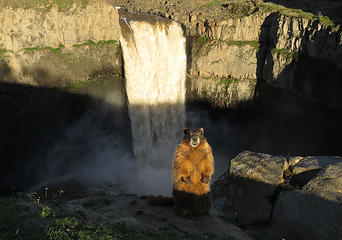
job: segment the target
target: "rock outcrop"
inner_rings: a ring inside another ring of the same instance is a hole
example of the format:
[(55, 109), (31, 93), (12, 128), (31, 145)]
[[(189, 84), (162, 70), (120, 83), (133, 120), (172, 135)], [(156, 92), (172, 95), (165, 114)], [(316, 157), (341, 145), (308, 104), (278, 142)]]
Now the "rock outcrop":
[(281, 229), (281, 232), (274, 233), (273, 237), (280, 236), (290, 239), (297, 237), (301, 239), (340, 239), (342, 235), (341, 227), (342, 215), (342, 157), (285, 157), (249, 152), (243, 152), (233, 159), (229, 171), (219, 178), (212, 186), (216, 206), (222, 209), (227, 219), (247, 229), (254, 225), (268, 222), (270, 229)]
[(7, 74), (12, 71), (13, 78), (24, 83), (35, 84), (31, 77), (24, 72), (25, 62), (34, 66), (40, 57), (36, 55), (32, 59), (23, 51), (49, 47), (58, 49), (61, 45), (72, 49), (75, 44), (81, 44), (90, 40), (94, 42), (118, 40), (120, 35), (118, 21), (119, 17), (114, 5), (138, 13), (146, 13), (172, 19), (183, 24), (188, 40), (188, 96), (190, 100), (198, 100), (210, 102), (214, 106), (225, 108), (233, 107), (241, 103), (252, 101), (257, 93), (262, 93), (262, 88), (255, 89), (257, 85), (268, 84), (284, 90), (293, 92), (300, 96), (323, 104), (331, 108), (342, 109), (340, 89), (342, 88), (342, 41), (341, 28), (327, 17), (256, 0), (252, 1), (235, 0), (224, 3), (217, 1), (199, 0), (188, 2), (154, 0), (150, 1), (132, 0), (110, 0), (106, 1), (91, 1), (86, 5), (68, 3), (68, 7), (51, 4), (27, 8), (19, 7), (14, 8), (2, 7), (0, 15), (0, 42), (1, 72)]
[(118, 41), (120, 37), (119, 17), (116, 9), (104, 1), (90, 1), (84, 6), (71, 1), (67, 4), (59, 4), (52, 2), (47, 5), (33, 5), (28, 8), (24, 5), (18, 7), (14, 3), (3, 6), (0, 10), (0, 62), (1, 80), (34, 85), (63, 87), (78, 82), (86, 82), (90, 76), (105, 69), (115, 71), (119, 74), (122, 66), (120, 49)]
[[(189, 81), (191, 86), (188, 90), (189, 96), (196, 96), (201, 100), (205, 100), (218, 107), (231, 107), (240, 102), (253, 99), (254, 94), (248, 95), (241, 93), (246, 90), (234, 84), (224, 89), (215, 85), (215, 81), (210, 81), (198, 77), (199, 73), (215, 78), (218, 83), (220, 77), (242, 79), (241, 75), (249, 75), (249, 78), (256, 79), (261, 83), (265, 83), (287, 91), (291, 91), (300, 96), (323, 104), (332, 108), (342, 109), (340, 91), (342, 84), (340, 80), (342, 76), (342, 41), (341, 28), (333, 23), (328, 17), (307, 12), (261, 1), (242, 1), (238, 0), (225, 2), (199, 0), (188, 2), (154, 0), (147, 3), (140, 0), (111, 0), (126, 10), (153, 14), (173, 19), (185, 25), (187, 35), (197, 40), (198, 36), (209, 39), (208, 43), (199, 46), (204, 49), (197, 52), (197, 57), (191, 56), (189, 67)], [(189, 45), (189, 53), (196, 51), (196, 44)], [(250, 44), (259, 45), (254, 52), (250, 53)], [(255, 84), (250, 84), (248, 92), (255, 93)], [(239, 43), (236, 47), (223, 47), (233, 43)], [(299, 2), (297, 6), (303, 6)], [(243, 99), (238, 95), (244, 95)], [(231, 94), (237, 91), (237, 94)]]
[(45, 47), (48, 46), (56, 48), (61, 44), (67, 47), (90, 40), (96, 41), (103, 40), (118, 40), (120, 35), (120, 29), (118, 26), (118, 15), (116, 9), (109, 6), (105, 1), (90, 1), (87, 5), (82, 6), (75, 3), (66, 8), (61, 9), (59, 5), (38, 5), (30, 8), (18, 7), (14, 8), (10, 6), (1, 8), (0, 13), (0, 47), (9, 51), (18, 51), (27, 48)]

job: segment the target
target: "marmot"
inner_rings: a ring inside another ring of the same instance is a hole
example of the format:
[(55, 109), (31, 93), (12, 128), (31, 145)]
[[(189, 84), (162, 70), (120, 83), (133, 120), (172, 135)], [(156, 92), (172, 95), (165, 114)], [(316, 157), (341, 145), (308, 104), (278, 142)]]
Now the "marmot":
[(192, 129), (185, 128), (183, 141), (177, 146), (173, 163), (173, 193), (176, 211), (180, 216), (192, 215), (194, 216), (204, 214), (208, 215), (211, 208), (210, 182), (214, 169), (214, 161), (211, 148), (204, 136), (204, 128), (190, 128)]

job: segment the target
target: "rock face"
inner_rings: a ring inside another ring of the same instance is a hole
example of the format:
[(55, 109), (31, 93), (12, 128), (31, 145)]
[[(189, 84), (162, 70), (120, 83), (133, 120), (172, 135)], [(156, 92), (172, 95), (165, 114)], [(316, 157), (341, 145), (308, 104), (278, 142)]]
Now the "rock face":
[[(288, 8), (261, 1), (248, 1), (236, 0), (221, 4), (217, 1), (199, 0), (188, 2), (154, 0), (149, 2), (138, 0), (111, 0), (116, 4), (131, 11), (153, 14), (176, 20), (184, 25), (189, 38), (196, 38), (200, 37), (209, 39), (208, 43), (202, 45), (203, 49), (197, 52), (197, 56), (191, 56), (189, 67), (189, 81), (191, 86), (188, 90), (188, 94), (200, 100), (206, 100), (216, 106), (225, 107), (235, 106), (237, 102), (253, 99), (254, 94), (240, 98), (240, 91), (246, 90), (231, 83), (229, 88), (223, 89), (213, 83), (198, 77), (198, 75), (213, 78), (217, 77), (232, 78), (240, 80), (248, 77), (284, 90), (293, 92), (300, 96), (323, 104), (332, 108), (342, 109), (340, 91), (342, 84), (340, 80), (342, 76), (342, 41), (341, 28), (335, 25), (329, 18), (296, 9), (296, 4), (304, 9), (308, 9), (304, 1), (285, 2), (284, 5), (292, 5)], [(255, 52), (250, 52), (250, 46), (247, 44), (252, 42), (260, 45)], [(189, 44), (189, 53), (197, 50), (198, 46)], [(255, 92), (255, 84), (250, 84), (248, 92)], [(227, 47), (231, 43), (239, 43), (239, 46)], [(321, 11), (326, 12), (327, 8), (323, 7)], [(336, 16), (330, 11), (329, 16)]]
[(336, 157), (284, 157), (248, 152), (243, 152), (231, 161), (230, 170), (216, 181), (212, 186), (216, 206), (222, 208), (226, 218), (248, 229), (248, 227), (262, 221), (270, 221), (269, 229), (282, 229), (282, 232), (273, 233), (273, 237), (280, 236), (290, 239), (340, 239), (342, 235), (341, 227), (342, 215), (342, 193), (341, 189), (342, 173), (342, 158)]
[(240, 102), (244, 102), (253, 99), (255, 87), (257, 82), (256, 78), (257, 60), (256, 56), (257, 50), (256, 46), (248, 44), (243, 44), (236, 42), (226, 42), (218, 40), (211, 40), (199, 37), (193, 41), (193, 46), (191, 56), (191, 67), (190, 71), (191, 77), (188, 86), (188, 90), (190, 99), (198, 99), (211, 102), (217, 107), (228, 108), (236, 105)]
[(120, 30), (118, 26), (118, 15), (116, 9), (110, 6), (103, 1), (91, 1), (87, 6), (71, 5), (69, 9), (60, 9), (56, 5), (26, 9), (22, 8), (2, 8), (0, 11), (0, 44), (1, 48), (13, 51), (21, 50), (25, 48), (44, 47), (46, 46), (57, 47), (62, 44), (68, 47), (78, 43), (82, 43), (91, 40), (95, 41), (104, 40), (118, 40), (120, 35)]
[(62, 8), (54, 4), (40, 8), (36, 7), (25, 9), (21, 7), (16, 8), (6, 7), (0, 9), (0, 46), (1, 50), (0, 57), (1, 73), (0, 80), (5, 81), (16, 82), (33, 85), (63, 87), (79, 82), (85, 82), (93, 75), (106, 69), (120, 74), (122, 65), (120, 47), (118, 41), (120, 36), (119, 19), (117, 11), (114, 7), (103, 1), (91, 1), (86, 5), (70, 4), (69, 8)]
[[(217, 1), (199, 0), (189, 2), (172, 0), (168, 1), (155, 0), (151, 1), (133, 0), (109, 0), (107, 1), (91, 1), (86, 5), (69, 4), (68, 9), (54, 5), (27, 8), (29, 9), (2, 7), (0, 15), (0, 57), (2, 61), (0, 71), (6, 75), (10, 70), (18, 81), (33, 84), (32, 79), (26, 77), (20, 61), (27, 62), (21, 53), (17, 59), (16, 53), (24, 50), (49, 47), (58, 49), (61, 45), (67, 48), (91, 40), (95, 42), (119, 39), (120, 33), (117, 10), (113, 6), (118, 6), (133, 12), (146, 13), (172, 19), (183, 24), (188, 40), (188, 84), (187, 95), (190, 100), (198, 100), (210, 102), (214, 106), (228, 108), (253, 100), (257, 92), (255, 85), (268, 84), (320, 103), (332, 108), (342, 109), (342, 98), (340, 92), (342, 85), (342, 41), (341, 28), (337, 26), (326, 17), (261, 1), (252, 1), (236, 0), (221, 4)], [(258, 87), (258, 94), (263, 92)], [(33, 59), (39, 59), (36, 55)]]

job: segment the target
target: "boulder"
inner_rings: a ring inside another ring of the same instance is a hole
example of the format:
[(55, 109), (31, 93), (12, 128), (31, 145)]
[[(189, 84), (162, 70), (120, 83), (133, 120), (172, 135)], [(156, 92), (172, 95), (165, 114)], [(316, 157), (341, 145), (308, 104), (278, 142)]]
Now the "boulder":
[(246, 151), (241, 153), (231, 161), (230, 171), (225, 174), (214, 183), (212, 189), (215, 201), (214, 203), (222, 206), (226, 218), (230, 221), (242, 226), (254, 223), (258, 221), (262, 221), (271, 217), (273, 201), (278, 184), (283, 181), (283, 166), (286, 161), (286, 157), (280, 157)]
[(342, 157), (324, 156), (294, 157), (283, 157), (245, 151), (241, 153), (231, 161), (231, 165), (229, 171), (219, 178), (212, 186), (214, 203), (217, 208), (221, 208), (227, 219), (236, 223), (251, 233), (252, 236), (262, 236), (266, 239), (284, 238), (288, 240), (295, 239), (312, 240), (342, 239)]

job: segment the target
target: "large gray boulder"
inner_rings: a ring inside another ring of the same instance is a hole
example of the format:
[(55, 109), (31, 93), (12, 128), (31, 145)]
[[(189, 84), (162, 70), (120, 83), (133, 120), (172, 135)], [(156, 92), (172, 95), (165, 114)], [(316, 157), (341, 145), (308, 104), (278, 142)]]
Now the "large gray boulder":
[(242, 152), (232, 160), (230, 170), (218, 179), (212, 186), (214, 203), (217, 208), (221, 208), (227, 219), (241, 226), (255, 237), (264, 236), (264, 239), (284, 238), (288, 240), (295, 239), (321, 239), (342, 239), (342, 158), (326, 156), (294, 157), (283, 157), (251, 152)]
[(216, 204), (221, 205), (226, 218), (230, 221), (242, 226), (250, 224), (267, 219), (271, 217), (273, 197), (277, 187), (283, 180), (282, 176), (284, 163), (287, 159), (284, 157), (276, 157), (266, 154), (265, 154), (246, 151), (241, 153), (231, 161), (230, 171), (225, 174), (217, 181), (213, 185), (212, 189), (214, 198)]

